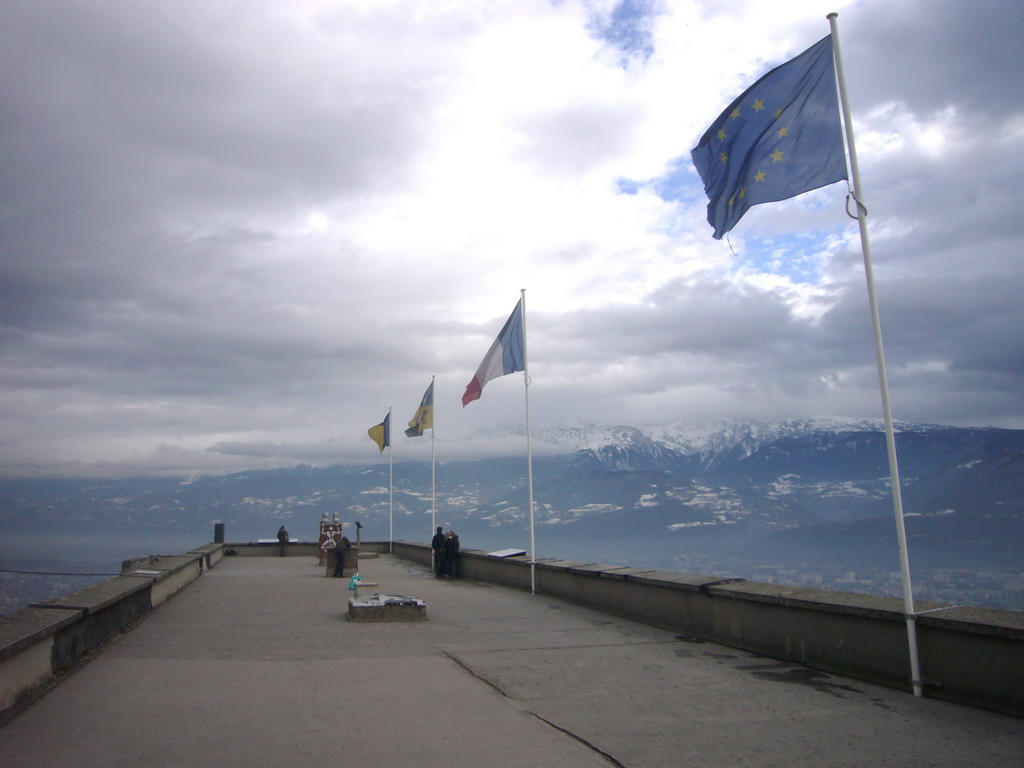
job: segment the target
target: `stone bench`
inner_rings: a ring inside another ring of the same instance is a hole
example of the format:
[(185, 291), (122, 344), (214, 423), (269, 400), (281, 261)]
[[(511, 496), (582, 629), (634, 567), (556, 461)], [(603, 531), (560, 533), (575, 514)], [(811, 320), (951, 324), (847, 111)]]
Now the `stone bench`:
[(358, 598), (350, 598), (348, 602), (348, 620), (354, 622), (384, 622), (421, 621), (427, 619), (425, 602), (417, 598), (403, 596), (379, 594)]

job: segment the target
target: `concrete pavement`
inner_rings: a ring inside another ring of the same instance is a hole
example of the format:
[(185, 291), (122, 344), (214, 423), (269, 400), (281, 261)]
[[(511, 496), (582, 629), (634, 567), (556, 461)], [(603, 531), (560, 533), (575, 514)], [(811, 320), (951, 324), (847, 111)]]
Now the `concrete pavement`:
[(342, 619), (349, 595), (345, 580), (327, 578), (312, 558), (227, 558), (0, 730), (0, 765), (9, 768), (28, 766), (181, 766), (197, 763), (221, 765), (480, 766), (816, 766), (910, 765), (999, 767), (1024, 765), (1024, 721), (841, 678), (655, 629), (536, 595), (458, 580), (438, 580), (419, 566), (385, 556), (360, 562), (363, 577), (387, 592), (425, 599), (428, 622), (357, 624)]

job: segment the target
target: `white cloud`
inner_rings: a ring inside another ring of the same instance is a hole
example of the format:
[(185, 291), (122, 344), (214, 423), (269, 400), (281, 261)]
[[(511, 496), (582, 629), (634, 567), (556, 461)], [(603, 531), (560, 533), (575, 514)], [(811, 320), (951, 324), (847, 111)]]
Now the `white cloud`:
[[(827, 34), (826, 12), (840, 14), (897, 406), (912, 403), (901, 419), (1024, 426), (1020, 405), (1009, 393), (1020, 383), (1019, 224), (1022, 118), (1016, 106), (985, 115), (973, 84), (990, 68), (984, 89), (1017, 106), (1020, 87), (999, 62), (1008, 45), (995, 8), (928, 18), (908, 55), (903, 42), (919, 10), (915, 2), (687, 2), (658, 6), (635, 29), (615, 28), (616, 2), (451, 2), (325, 2), (278, 5), (252, 2), (68, 4), (61, 15), (42, 5), (9, 5), (0, 12), (0, 98), (12, 107), (0, 118), (0, 227), (0, 474), (110, 471), (211, 470), (376, 458), (364, 430), (394, 405), (396, 422), (411, 415), (431, 374), (438, 374), (438, 425), (447, 455), (493, 449), (497, 439), (471, 437), (486, 424), (516, 424), (523, 400), (519, 377), (492, 382), (481, 401), (462, 410), (457, 398), (517, 298), (526, 287), (536, 422), (568, 418), (638, 424), (722, 416), (877, 415), (877, 396), (857, 230), (843, 211), (843, 184), (749, 212), (726, 243), (712, 240), (688, 150), (727, 102), (762, 73)], [(966, 60), (971, 79), (949, 72), (948, 46), (978, 51), (985, 40), (996, 55)], [(412, 441), (402, 449), (422, 458), (428, 443)]]

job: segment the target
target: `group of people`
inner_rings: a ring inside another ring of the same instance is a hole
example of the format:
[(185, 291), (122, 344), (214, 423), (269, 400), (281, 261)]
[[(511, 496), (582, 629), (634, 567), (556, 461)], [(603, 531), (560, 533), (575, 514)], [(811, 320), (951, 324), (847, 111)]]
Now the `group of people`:
[(435, 575), (437, 578), (454, 577), (459, 547), (459, 536), (451, 530), (444, 534), (442, 526), (438, 526), (431, 542), (433, 554)]
[[(442, 526), (438, 526), (431, 543), (433, 553), (434, 569), (436, 577), (454, 577), (459, 549), (459, 537), (452, 529), (445, 533)], [(351, 549), (351, 541), (346, 537), (342, 537), (335, 549), (337, 558), (334, 577), (342, 577), (345, 568), (346, 550)], [(280, 545), (280, 555), (284, 556), (286, 546), (289, 541), (289, 535), (283, 524), (279, 529), (277, 537)]]

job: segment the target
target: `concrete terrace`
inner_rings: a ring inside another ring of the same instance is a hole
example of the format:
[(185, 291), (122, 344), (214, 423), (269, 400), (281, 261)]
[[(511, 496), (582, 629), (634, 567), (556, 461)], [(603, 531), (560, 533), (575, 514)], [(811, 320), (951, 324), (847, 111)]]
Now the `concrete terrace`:
[(366, 624), (346, 622), (347, 580), (328, 579), (313, 557), (226, 558), (0, 729), (0, 764), (5, 768), (69, 764), (83, 767), (219, 765), (480, 766), (782, 766), (1024, 766), (1024, 720), (859, 682), (664, 631), (538, 595), (464, 580), (436, 580), (424, 566), (386, 556), (361, 561), (361, 575), (388, 593), (420, 597), (427, 602), (428, 622)]

